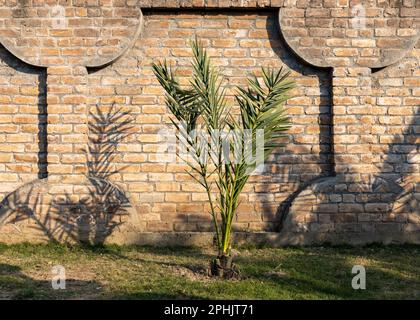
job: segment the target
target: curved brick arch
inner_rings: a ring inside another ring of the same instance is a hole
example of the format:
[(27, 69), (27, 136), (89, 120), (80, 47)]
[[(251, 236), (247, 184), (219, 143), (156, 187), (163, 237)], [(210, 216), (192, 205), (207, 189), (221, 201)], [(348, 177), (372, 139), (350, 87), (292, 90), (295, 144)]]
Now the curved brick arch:
[(401, 60), (409, 51), (413, 49), (419, 37), (419, 22), (418, 11), (407, 2), (383, 1), (363, 1), (359, 4), (352, 3), (347, 1), (306, 1), (293, 0), (285, 2), (279, 13), (280, 28), (285, 40), (293, 51), (310, 64), (320, 67), (337, 67), (348, 66), (378, 68), (387, 66)]
[(74, 0), (65, 4), (58, 1), (40, 1), (35, 3), (19, 1), (13, 6), (6, 6), (1, 8), (4, 18), (0, 26), (0, 42), (14, 55), (26, 63), (37, 66), (46, 67), (61, 65), (71, 66), (100, 67), (113, 62), (123, 55), (133, 44), (141, 32), (143, 16), (137, 1), (105, 1), (102, 5), (89, 3), (83, 0)]

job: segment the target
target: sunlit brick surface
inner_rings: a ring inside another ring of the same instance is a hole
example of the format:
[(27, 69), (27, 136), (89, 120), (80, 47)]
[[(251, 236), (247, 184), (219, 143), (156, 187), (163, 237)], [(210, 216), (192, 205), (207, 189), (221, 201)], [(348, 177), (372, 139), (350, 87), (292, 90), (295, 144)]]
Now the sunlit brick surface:
[[(237, 85), (246, 85), (246, 77), (259, 73), (262, 66), (283, 67), (289, 69), (297, 85), (286, 105), (293, 125), (285, 141), (285, 146), (272, 153), (263, 171), (251, 178), (244, 191), (234, 225), (236, 231), (273, 232), (282, 244), (391, 242), (418, 242), (420, 226), (419, 191), (419, 156), (420, 55), (418, 47), (407, 51), (406, 56), (396, 63), (381, 70), (350, 64), (325, 68), (311, 66), (289, 48), (283, 38), (278, 21), (282, 1), (229, 1), (199, 2), (143, 1), (144, 27), (133, 47), (114, 63), (101, 68), (86, 68), (63, 61), (49, 68), (28, 66), (1, 46), (0, 56), (0, 193), (4, 197), (2, 211), (7, 206), (9, 222), (0, 229), (0, 241), (39, 240), (43, 230), (33, 233), (37, 222), (33, 219), (13, 222), (13, 216), (27, 212), (16, 206), (32, 189), (38, 192), (30, 197), (31, 204), (42, 198), (46, 201), (35, 214), (45, 218), (45, 208), (54, 207), (54, 215), (66, 210), (72, 219), (59, 225), (66, 231), (75, 215), (91, 210), (103, 210), (116, 214), (114, 204), (127, 198), (129, 205), (128, 218), (119, 214), (111, 222), (104, 216), (94, 226), (112, 230), (109, 240), (121, 243), (139, 243), (141, 235), (151, 233), (150, 243), (161, 240), (177, 242), (168, 233), (212, 231), (206, 194), (185, 171), (189, 169), (179, 158), (175, 161), (161, 149), (166, 137), (158, 133), (171, 126), (162, 90), (152, 72), (151, 63), (165, 59), (173, 65), (183, 84), (188, 85), (191, 56), (189, 40), (198, 36), (225, 78), (229, 103), (235, 105), (232, 94)], [(83, 174), (107, 181), (117, 188), (111, 201), (104, 206), (102, 199), (84, 197), (93, 190), (92, 184), (78, 178)], [(84, 224), (77, 228), (83, 239), (94, 235)], [(181, 9), (205, 6), (220, 9), (208, 11)], [(340, 43), (330, 43), (333, 50), (342, 48)], [(345, 48), (359, 50), (351, 41)], [(186, 243), (194, 242), (188, 237)], [(172, 9), (160, 10), (151, 7)]]

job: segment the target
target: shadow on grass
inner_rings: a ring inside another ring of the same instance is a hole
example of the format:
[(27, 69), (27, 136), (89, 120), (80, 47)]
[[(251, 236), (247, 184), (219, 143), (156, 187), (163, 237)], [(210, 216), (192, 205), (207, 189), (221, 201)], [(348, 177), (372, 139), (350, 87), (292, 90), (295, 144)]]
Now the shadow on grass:
[[(125, 247), (109, 245), (105, 246), (101, 245), (97, 246), (87, 246), (82, 247), (94, 253), (106, 254), (115, 259), (120, 259), (132, 263), (158, 264), (165, 267), (179, 267), (184, 268), (198, 275), (203, 276), (207, 275), (208, 266), (212, 258), (213, 260), (216, 255), (205, 253), (201, 248), (195, 247), (166, 247), (136, 246), (129, 246)], [(150, 255), (150, 258), (144, 257), (133, 257), (126, 254), (131, 251), (134, 251)], [(184, 261), (182, 262), (171, 262), (175, 259)]]
[(66, 290), (53, 290), (50, 280), (36, 280), (22, 273), (21, 268), (17, 266), (6, 264), (0, 264), (0, 300), (51, 300), (74, 299), (108, 299), (119, 300), (124, 299), (128, 300), (137, 299), (147, 300), (156, 299), (201, 299), (192, 295), (172, 294), (167, 292), (155, 290), (155, 292), (140, 291), (132, 292), (124, 292), (124, 290), (116, 290), (111, 293), (103, 289), (101, 284), (93, 280), (89, 281), (70, 279), (66, 279)]
[[(242, 281), (225, 281), (213, 278), (184, 279), (186, 288), (192, 290), (190, 295), (178, 294), (168, 298), (183, 299), (206, 299), (213, 294), (220, 291), (220, 298), (227, 298), (231, 295), (238, 294), (238, 290), (243, 290), (243, 295), (235, 298), (272, 299), (278, 297), (305, 299), (419, 299), (420, 277), (420, 267), (418, 261), (420, 246), (392, 246), (386, 247), (373, 245), (364, 247), (329, 247), (274, 249), (256, 250), (238, 256), (236, 260), (242, 272), (243, 277)], [(205, 274), (208, 261), (212, 255), (204, 253), (197, 248), (188, 249), (182, 248), (175, 248), (130, 247), (126, 249), (114, 251), (106, 247), (107, 252), (117, 258), (136, 263), (162, 267), (170, 267), (168, 277), (173, 277), (173, 281), (183, 281), (178, 279), (181, 275), (176, 273), (177, 268), (186, 268), (198, 274)], [(351, 273), (352, 267), (357, 264), (361, 264), (366, 267), (367, 275), (367, 290), (354, 290), (351, 285), (351, 280), (355, 275)], [(120, 296), (124, 298), (155, 298), (165, 297), (165, 292), (151, 294), (142, 292)], [(129, 257), (131, 250), (145, 254), (146, 257)], [(207, 290), (198, 288), (204, 284)]]
[(101, 286), (95, 281), (87, 281), (72, 279), (66, 279), (66, 290), (53, 290), (51, 280), (39, 280), (31, 278), (23, 273), (20, 267), (13, 265), (0, 263), (0, 299), (26, 300), (33, 299), (57, 299), (76, 298), (80, 297), (79, 293), (86, 291), (87, 287), (93, 290)]
[[(403, 247), (388, 248), (378, 247), (367, 247), (353, 248), (349, 247), (313, 248), (294, 248), (292, 252), (285, 252), (285, 255), (277, 259), (260, 257), (256, 255), (237, 258), (239, 265), (243, 267), (243, 271), (252, 279), (263, 281), (267, 285), (289, 293), (293, 296), (301, 298), (314, 293), (325, 298), (340, 299), (420, 299), (420, 266), (416, 258), (420, 252), (420, 246), (408, 246), (407, 248)], [(351, 285), (351, 280), (356, 275), (351, 273), (352, 267), (357, 264), (365, 265), (366, 271), (367, 290), (354, 290)], [(254, 264), (257, 259), (259, 264)]]
[[(83, 268), (83, 261), (99, 266), (91, 270), (102, 282), (90, 281), (82, 281), (77, 285), (68, 285), (73, 291), (59, 296), (52, 292), (50, 282), (34, 280), (23, 274), (18, 267), (4, 265), (0, 270), (0, 292), (13, 292), (13, 298), (46, 299), (86, 298), (101, 299), (418, 299), (420, 284), (420, 246), (319, 247), (307, 248), (298, 247), (274, 249), (242, 249), (236, 260), (243, 274), (243, 279), (238, 281), (229, 281), (206, 277), (203, 273), (212, 254), (199, 248), (161, 248), (128, 246), (124, 247), (114, 246), (64, 246), (60, 245), (36, 246), (31, 245), (5, 246), (0, 245), (0, 254), (13, 256), (15, 251), (28, 257), (36, 255), (38, 261), (55, 260), (65, 254), (69, 266), (76, 264)], [(365, 265), (367, 273), (367, 290), (353, 290), (351, 286), (353, 275), (351, 271), (354, 264)], [(9, 254), (5, 248), (11, 248)], [(82, 261), (78, 258), (84, 256)]]

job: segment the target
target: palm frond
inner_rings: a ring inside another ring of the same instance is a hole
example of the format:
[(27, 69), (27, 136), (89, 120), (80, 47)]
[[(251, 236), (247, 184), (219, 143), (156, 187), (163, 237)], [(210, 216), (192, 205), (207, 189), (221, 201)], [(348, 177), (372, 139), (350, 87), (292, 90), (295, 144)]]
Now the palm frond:
[[(226, 91), (223, 87), (223, 78), (216, 69), (211, 66), (210, 59), (201, 42), (196, 38), (191, 44), (193, 55), (192, 67), (193, 71), (189, 88), (183, 89), (166, 62), (154, 64), (153, 70), (159, 82), (165, 91), (166, 104), (174, 117), (171, 121), (180, 133), (180, 139), (191, 153), (191, 159), (182, 159), (192, 170), (186, 172), (206, 190), (210, 206), (210, 211), (214, 225), (219, 253), (224, 255), (229, 254), (232, 224), (238, 207), (240, 195), (252, 172), (260, 163), (265, 161), (275, 148), (281, 145), (279, 141), (290, 127), (291, 123), (284, 107), (285, 101), (289, 98), (288, 93), (294, 85), (289, 79), (289, 72), (267, 68), (262, 68), (262, 79), (260, 80), (255, 76), (249, 79), (247, 88), (237, 88), (236, 100), (240, 109), (240, 116), (237, 120), (226, 103)], [(210, 136), (208, 141), (191, 134), (198, 126), (199, 118), (203, 123), (203, 127)], [(214, 177), (218, 197), (213, 200), (211, 177)], [(222, 130), (232, 131), (232, 135), (221, 135)], [(262, 151), (257, 147), (261, 139), (263, 143)]]

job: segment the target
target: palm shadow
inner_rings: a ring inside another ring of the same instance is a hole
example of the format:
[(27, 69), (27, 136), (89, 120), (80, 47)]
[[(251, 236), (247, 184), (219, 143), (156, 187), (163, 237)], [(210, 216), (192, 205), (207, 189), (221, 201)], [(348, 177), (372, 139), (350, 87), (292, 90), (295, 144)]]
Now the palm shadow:
[(129, 200), (122, 189), (110, 181), (110, 177), (120, 171), (114, 168), (114, 160), (117, 155), (118, 144), (132, 134), (132, 124), (133, 120), (129, 113), (118, 109), (113, 106), (106, 112), (96, 105), (96, 113), (90, 112), (88, 149), (86, 154), (88, 173), (87, 179), (89, 183), (82, 195), (75, 195), (68, 193), (52, 198), (43, 192), (48, 182), (43, 180), (28, 184), (12, 193), (0, 203), (0, 219), (14, 225), (30, 219), (53, 242), (64, 242), (69, 241), (90, 244), (102, 244), (124, 221), (124, 217), (128, 216)]
[[(287, 196), (278, 206), (273, 206), (268, 203), (262, 206), (265, 215), (275, 222), (275, 227), (272, 231), (280, 232), (283, 228), (291, 206), (296, 198), (309, 186), (335, 176), (334, 149), (333, 139), (334, 135), (332, 100), (332, 83), (331, 68), (321, 68), (310, 66), (290, 49), (283, 37), (279, 24), (269, 16), (267, 20), (267, 29), (271, 46), (281, 61), (291, 69), (302, 75), (313, 75), (319, 78), (320, 89), (320, 101), (319, 105), (320, 111), (318, 123), (320, 127), (319, 134), (319, 158), (315, 161), (321, 168), (311, 176), (305, 173), (295, 171), (294, 167), (306, 171), (304, 166), (308, 165), (308, 171), (311, 171), (308, 161), (300, 163), (300, 155), (311, 154), (311, 148), (306, 148), (295, 144), (301, 151), (297, 154), (285, 149), (283, 154), (274, 157), (279, 170), (268, 167), (269, 171), (288, 181), (292, 181), (295, 185), (294, 191)], [(388, 145), (388, 151), (381, 166), (380, 173), (375, 176), (371, 188), (366, 195), (370, 202), (386, 202), (388, 206), (388, 213), (397, 212), (408, 214), (420, 214), (419, 180), (417, 176), (419, 147), (418, 141), (419, 109), (417, 105), (417, 113), (413, 115), (413, 119), (402, 134), (394, 134), (394, 141)], [(273, 191), (268, 184), (263, 192), (269, 193)], [(420, 222), (420, 217), (411, 215), (412, 219)], [(271, 183), (273, 178), (267, 178)], [(291, 168), (285, 168), (284, 164)]]

